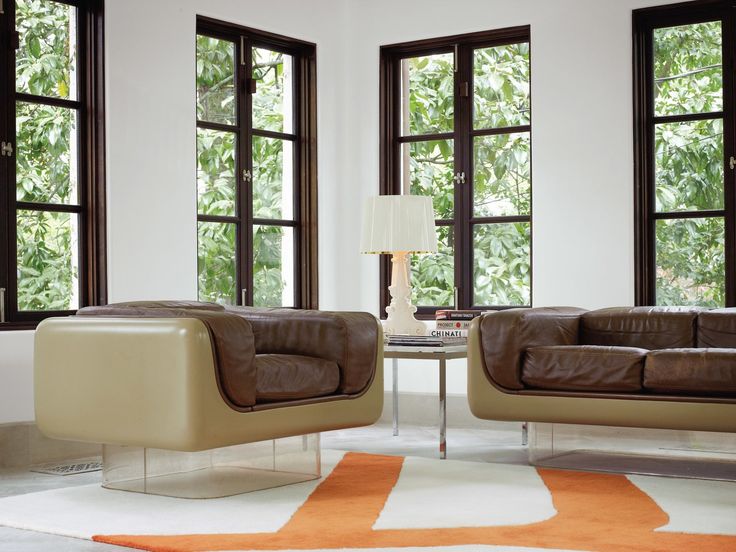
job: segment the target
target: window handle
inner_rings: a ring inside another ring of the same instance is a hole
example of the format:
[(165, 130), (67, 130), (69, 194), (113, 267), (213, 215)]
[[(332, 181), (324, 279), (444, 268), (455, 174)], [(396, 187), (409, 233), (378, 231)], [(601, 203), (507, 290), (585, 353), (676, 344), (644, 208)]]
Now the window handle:
[(5, 293), (6, 289), (4, 288), (0, 288), (0, 323), (4, 323), (6, 321), (5, 306)]
[(241, 305), (245, 306), (247, 301), (246, 296), (247, 289), (245, 288), (244, 287), (241, 291)]
[(729, 160), (729, 166), (732, 171), (736, 166), (736, 158), (733, 157), (735, 156), (731, 156)]

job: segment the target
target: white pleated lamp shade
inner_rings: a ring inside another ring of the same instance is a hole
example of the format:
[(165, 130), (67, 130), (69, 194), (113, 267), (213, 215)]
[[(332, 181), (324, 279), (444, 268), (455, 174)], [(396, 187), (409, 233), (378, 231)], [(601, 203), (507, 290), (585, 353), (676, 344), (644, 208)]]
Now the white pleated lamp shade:
[(437, 251), (437, 241), (432, 201), (430, 197), (410, 195), (383, 195), (369, 198), (365, 205), (361, 243), (361, 252), (375, 254), (400, 252), (423, 253), (433, 253)]

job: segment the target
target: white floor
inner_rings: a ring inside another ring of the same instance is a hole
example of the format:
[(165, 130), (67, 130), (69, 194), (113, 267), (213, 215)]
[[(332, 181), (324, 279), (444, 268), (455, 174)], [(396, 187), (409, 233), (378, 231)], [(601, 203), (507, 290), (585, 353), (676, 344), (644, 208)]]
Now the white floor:
[[(322, 448), (367, 452), (381, 454), (421, 456), (431, 458), (438, 458), (438, 429), (433, 427), (401, 426), (399, 436), (393, 436), (391, 427), (387, 425), (377, 425), (372, 427), (322, 433)], [(521, 424), (496, 424), (489, 422), (487, 429), (448, 428), (447, 435), (448, 458), (463, 460), (520, 464), (526, 464), (526, 448), (521, 443)], [(130, 549), (51, 535), (0, 527), (0, 552), (20, 552), (121, 551)], [(100, 480), (100, 472), (67, 476), (56, 476), (33, 473), (26, 470), (0, 470), (0, 497), (97, 482)]]

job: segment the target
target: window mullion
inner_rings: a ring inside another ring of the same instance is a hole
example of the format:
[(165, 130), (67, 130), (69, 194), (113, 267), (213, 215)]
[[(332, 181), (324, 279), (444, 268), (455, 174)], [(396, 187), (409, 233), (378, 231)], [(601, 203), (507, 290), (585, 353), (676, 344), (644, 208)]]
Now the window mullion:
[[(5, 321), (9, 321), (9, 304), (10, 292), (9, 285), (10, 219), (9, 207), (10, 185), (10, 163), (4, 155), (0, 160), (0, 236), (4, 236), (0, 241), (0, 288), (6, 289), (0, 300), (4, 301), (2, 308), (4, 315)], [(7, 42), (3, 40), (0, 44), (0, 84), (0, 107), (0, 141), (10, 141), (10, 83), (14, 81), (11, 77), (12, 66), (10, 62), (11, 51)], [(0, 16), (0, 35), (9, 36), (11, 31), (12, 13), (14, 2), (7, 0), (0, 0), (4, 5), (5, 13)]]
[(239, 137), (238, 168), (236, 179), (238, 183), (239, 196), (239, 214), (240, 222), (238, 232), (238, 246), (239, 258), (237, 264), (238, 269), (239, 291), (238, 300), (242, 303), (244, 294), (246, 304), (253, 305), (253, 225), (252, 200), (253, 165), (252, 160), (252, 96), (249, 92), (248, 85), (249, 81), (252, 77), (252, 42), (247, 36), (241, 36), (239, 44), (237, 93), (239, 100), (239, 110), (238, 114), (240, 133)]
[(734, 50), (736, 46), (736, 8), (730, 7), (724, 15), (722, 25), (723, 67), (723, 86), (724, 164), (724, 203), (726, 214), (724, 223), (725, 237), (725, 287), (725, 300), (726, 306), (736, 306), (736, 171), (730, 168), (729, 159), (736, 156), (736, 115), (734, 111), (734, 101), (736, 101), (735, 79), (736, 63), (736, 54)]
[(472, 134), (472, 81), (473, 73), (472, 46), (460, 43), (456, 49), (457, 61), (457, 70), (455, 76), (455, 102), (456, 124), (455, 132), (456, 174), (460, 173), (465, 178), (456, 180), (455, 189), (455, 230), (456, 238), (455, 261), (455, 281), (458, 288), (458, 307), (464, 309), (470, 308), (472, 303), (472, 230), (470, 224), (472, 209)]

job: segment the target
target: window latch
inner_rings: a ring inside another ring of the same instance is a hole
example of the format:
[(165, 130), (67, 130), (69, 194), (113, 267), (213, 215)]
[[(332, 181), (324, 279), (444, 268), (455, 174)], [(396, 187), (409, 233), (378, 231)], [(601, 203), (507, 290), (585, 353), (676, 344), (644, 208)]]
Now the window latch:
[(465, 173), (463, 172), (457, 172), (454, 177), (453, 179), (456, 184), (464, 184), (466, 180)]
[(12, 143), (4, 141), (0, 143), (0, 156), (5, 156), (12, 157), (13, 153), (13, 148)]
[(243, 288), (241, 291), (241, 305), (245, 306), (247, 302), (247, 289)]
[(0, 288), (0, 323), (4, 323), (6, 321), (5, 306), (5, 293), (6, 289), (4, 288)]
[(252, 177), (251, 172), (250, 170), (244, 169), (242, 172), (242, 180), (245, 182), (251, 182)]
[(735, 156), (731, 156), (729, 160), (729, 166), (732, 171), (736, 166), (736, 158), (733, 157)]

